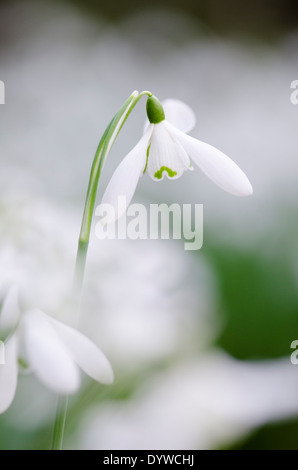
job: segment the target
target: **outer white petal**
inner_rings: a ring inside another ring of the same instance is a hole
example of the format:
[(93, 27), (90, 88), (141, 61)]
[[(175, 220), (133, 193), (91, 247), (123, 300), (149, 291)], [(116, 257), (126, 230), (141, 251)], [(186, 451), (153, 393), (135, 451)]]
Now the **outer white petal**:
[[(109, 220), (110, 224), (117, 219), (125, 212), (133, 196), (137, 186), (138, 181), (145, 167), (147, 150), (152, 132), (154, 126), (150, 125), (141, 139), (122, 161), (114, 173), (103, 196), (102, 204), (109, 204), (113, 206), (115, 211), (115, 219)], [(125, 198), (127, 204), (121, 204), (121, 207), (118, 207), (119, 197)]]
[(247, 177), (244, 173), (232, 160), (219, 150), (210, 145), (185, 134), (166, 122), (166, 126), (172, 134), (182, 145), (190, 157), (208, 177), (224, 190), (232, 194), (239, 196), (247, 196), (252, 194), (253, 192), (252, 186)]
[(192, 109), (188, 105), (183, 102), (179, 100), (173, 99), (168, 99), (164, 101), (163, 100), (162, 104), (165, 114), (165, 119), (171, 124), (179, 129), (184, 132), (190, 132), (194, 127), (196, 123), (196, 118), (194, 113)]
[(8, 409), (12, 402), (14, 398), (16, 390), (17, 384), (18, 371), (17, 352), (17, 337), (15, 333), (5, 344), (5, 363), (0, 365), (0, 413), (4, 412)]
[(100, 349), (88, 338), (78, 331), (52, 318), (50, 320), (57, 333), (70, 352), (74, 361), (79, 365), (84, 372), (96, 381), (106, 384), (110, 384), (113, 382), (114, 378), (112, 367), (107, 359)]
[(38, 310), (34, 310), (25, 314), (22, 319), (22, 325), (24, 329), (24, 341), (27, 355), (33, 370), (41, 381), (49, 388), (60, 394), (69, 394), (73, 393), (79, 388), (80, 382), (80, 378), (79, 371), (70, 354), (67, 348), (63, 343), (50, 322), (47, 321), (46, 315)]
[(15, 327), (17, 323), (20, 316), (20, 310), (18, 300), (18, 286), (14, 286), (9, 289), (4, 301), (2, 309), (0, 315), (0, 337), (2, 332), (10, 333), (8, 332)]
[(186, 169), (190, 169), (190, 161), (187, 154), (181, 145), (172, 138), (171, 134), (162, 121), (161, 123), (154, 125), (148, 159), (147, 170), (151, 178), (156, 181), (160, 181), (166, 176), (171, 179), (176, 179), (180, 177)]

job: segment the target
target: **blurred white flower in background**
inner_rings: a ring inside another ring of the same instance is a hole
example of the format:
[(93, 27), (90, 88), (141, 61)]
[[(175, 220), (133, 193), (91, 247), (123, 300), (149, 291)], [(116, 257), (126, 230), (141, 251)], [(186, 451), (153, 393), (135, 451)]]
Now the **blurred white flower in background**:
[(13, 401), (16, 391), (19, 361), (35, 373), (42, 383), (58, 394), (72, 394), (79, 390), (80, 378), (78, 366), (88, 375), (98, 382), (110, 385), (113, 381), (113, 374), (110, 364), (102, 352), (86, 337), (76, 330), (52, 318), (41, 311), (36, 309), (21, 314), (18, 303), (18, 287), (12, 287), (6, 295), (0, 315), (0, 334), (4, 341), (6, 356), (5, 363), (0, 366), (0, 413), (6, 411)]
[(37, 306), (43, 310), (58, 316), (63, 319), (63, 311), (69, 296), (72, 281), (78, 223), (73, 210), (52, 205), (49, 200), (30, 193), (20, 185), (14, 194), (1, 190), (0, 195), (0, 206), (1, 228), (0, 239), (1, 243), (0, 256), (0, 282), (3, 292), (8, 290), (9, 286), (15, 285), (19, 287), (23, 303), (26, 309), (31, 309)]
[(195, 360), (190, 358), (185, 361), (179, 361), (171, 367), (151, 375), (149, 379), (145, 380), (132, 397), (124, 402), (105, 403), (90, 408), (77, 433), (77, 439), (71, 444), (83, 449), (104, 449), (108, 450), (123, 449), (214, 449), (230, 445), (235, 441), (245, 437), (255, 428), (264, 424), (288, 417), (298, 413), (298, 404), (296, 391), (298, 383), (297, 372), (287, 359), (261, 361), (238, 361), (219, 351), (215, 351)]
[(143, 242), (122, 241), (115, 244), (111, 241), (104, 244), (106, 252), (99, 260), (98, 255), (102, 251), (101, 242), (94, 240), (90, 247), (89, 262), (87, 270), (85, 294), (82, 301), (81, 329), (89, 336), (100, 343), (120, 376), (133, 372), (167, 359), (206, 348), (216, 336), (220, 327), (220, 322), (215, 314), (217, 295), (213, 272), (202, 256), (200, 263), (195, 263), (191, 256), (186, 255), (181, 245), (168, 240)]
[[(177, 356), (206, 348), (217, 334), (220, 323), (215, 316), (216, 295), (213, 273), (202, 257), (198, 265), (183, 249), (181, 244), (170, 241), (143, 241), (117, 240), (98, 241), (92, 233), (84, 289), (81, 305), (80, 329), (97, 344), (101, 346), (112, 364), (117, 380)], [(59, 208), (45, 200), (29, 198), (28, 194), (23, 198), (2, 196), (2, 211), (5, 231), (0, 234), (1, 283), (3, 292), (12, 284), (19, 284), (25, 310), (34, 310), (36, 305), (40, 306), (53, 316), (70, 324), (75, 324), (74, 312), (67, 308), (72, 280), (72, 271), (74, 266), (76, 242), (80, 217), (75, 210), (67, 210), (61, 203)], [(26, 416), (24, 423), (36, 422), (34, 411), (30, 404), (30, 414)], [(18, 390), (17, 403), (29, 401), (29, 397)], [(25, 416), (23, 408), (18, 417)], [(38, 387), (39, 401), (42, 393)], [(31, 387), (30, 396), (35, 394)], [(26, 377), (27, 382), (32, 379)]]
[[(110, 354), (129, 365), (133, 360), (141, 366), (143, 360), (150, 361), (154, 356), (158, 358), (176, 350), (178, 341), (187, 346), (189, 335), (199, 344), (195, 347), (205, 347), (215, 336), (219, 323), (214, 313), (217, 303), (213, 272), (202, 255), (199, 264), (183, 249), (183, 244), (168, 240), (137, 241), (125, 240), (98, 240), (92, 230), (89, 249), (81, 308), (80, 325), (83, 331), (105, 350), (110, 358)], [(0, 235), (0, 259), (1, 263), (0, 284), (5, 292), (13, 283), (19, 286), (25, 311), (35, 309), (36, 305), (54, 317), (69, 324), (74, 324), (76, 319), (68, 307), (71, 290), (76, 251), (80, 212), (63, 205), (58, 206), (45, 199), (29, 197), (8, 197), (2, 194), (2, 221), (5, 228)]]

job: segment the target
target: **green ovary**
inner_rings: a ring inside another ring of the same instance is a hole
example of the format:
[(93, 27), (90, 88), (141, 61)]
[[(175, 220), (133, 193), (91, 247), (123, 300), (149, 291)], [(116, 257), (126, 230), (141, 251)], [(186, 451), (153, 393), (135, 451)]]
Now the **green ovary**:
[(173, 177), (177, 175), (177, 172), (176, 172), (165, 166), (162, 166), (154, 175), (155, 178), (160, 179), (162, 178), (162, 175), (165, 170), (167, 172), (169, 177)]

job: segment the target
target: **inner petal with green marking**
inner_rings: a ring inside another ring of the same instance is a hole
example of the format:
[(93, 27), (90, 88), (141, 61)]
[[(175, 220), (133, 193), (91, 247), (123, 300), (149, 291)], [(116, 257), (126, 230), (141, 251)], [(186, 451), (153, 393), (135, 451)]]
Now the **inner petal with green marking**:
[(154, 174), (155, 178), (160, 179), (161, 179), (164, 171), (166, 171), (169, 177), (171, 177), (171, 178), (177, 175), (177, 172), (176, 172), (165, 166), (163, 166)]
[(173, 137), (162, 121), (161, 123), (155, 124), (152, 133), (150, 144), (147, 151), (147, 159), (145, 168), (148, 172), (151, 178), (156, 181), (162, 181), (166, 177), (173, 180), (178, 178), (182, 175), (184, 171), (192, 169), (190, 166), (190, 161), (187, 154), (179, 142)]

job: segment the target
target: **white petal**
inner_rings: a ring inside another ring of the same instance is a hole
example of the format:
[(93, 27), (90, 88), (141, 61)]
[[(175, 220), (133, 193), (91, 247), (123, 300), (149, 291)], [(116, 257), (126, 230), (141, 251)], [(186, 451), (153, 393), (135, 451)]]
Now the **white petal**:
[(17, 352), (17, 338), (15, 333), (5, 344), (4, 357), (4, 364), (0, 364), (0, 413), (4, 412), (8, 409), (12, 402), (14, 398), (16, 390), (17, 384), (18, 371)]
[[(146, 156), (153, 127), (152, 125), (148, 127), (146, 132), (136, 145), (122, 161), (114, 173), (103, 196), (102, 204), (109, 204), (115, 209), (115, 219), (108, 221), (111, 223), (122, 215), (126, 210), (135, 192), (138, 181), (144, 170), (146, 163)], [(119, 197), (125, 200), (125, 204), (118, 205)]]
[(219, 150), (212, 146), (187, 135), (167, 123), (166, 126), (172, 133), (176, 139), (180, 142), (190, 157), (211, 180), (224, 190), (232, 194), (239, 196), (247, 196), (252, 194), (253, 192), (252, 186), (247, 177), (244, 173), (232, 160)]
[(51, 322), (63, 342), (69, 350), (73, 359), (85, 373), (95, 380), (105, 384), (110, 384), (113, 382), (114, 378), (112, 367), (107, 359), (100, 349), (88, 338), (78, 331), (52, 318), (51, 317)]
[(42, 383), (59, 394), (67, 394), (74, 393), (79, 388), (80, 382), (79, 371), (68, 350), (59, 337), (50, 322), (47, 321), (45, 314), (37, 310), (33, 310), (25, 314), (22, 320), (24, 331), (24, 342), (29, 361), (32, 368)]
[(174, 141), (170, 133), (165, 126), (164, 121), (155, 125), (152, 135), (147, 167), (148, 172), (151, 178), (156, 181), (160, 181), (166, 176), (171, 179), (176, 179), (180, 177), (186, 169), (190, 169), (190, 160), (182, 146), (178, 142)]
[(0, 315), (0, 338), (3, 331), (8, 334), (16, 325), (20, 316), (20, 310), (18, 300), (18, 286), (14, 286), (9, 289), (4, 301), (2, 309)]
[(162, 104), (165, 114), (165, 118), (168, 122), (182, 131), (187, 133), (191, 131), (194, 127), (196, 123), (196, 118), (194, 113), (192, 109), (188, 105), (183, 102), (179, 100), (173, 99), (168, 99), (164, 101), (163, 100)]

